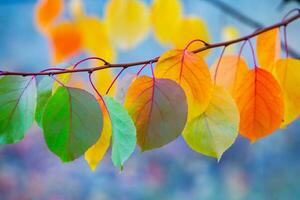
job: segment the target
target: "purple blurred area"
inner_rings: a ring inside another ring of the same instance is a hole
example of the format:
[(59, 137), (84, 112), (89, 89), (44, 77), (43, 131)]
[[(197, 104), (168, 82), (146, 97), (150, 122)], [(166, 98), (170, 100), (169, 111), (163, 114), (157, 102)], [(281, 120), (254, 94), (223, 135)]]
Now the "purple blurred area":
[[(0, 200), (86, 200), (150, 200), (154, 199), (191, 200), (209, 199), (256, 200), (300, 200), (300, 121), (298, 120), (285, 129), (279, 130), (273, 134), (253, 144), (241, 136), (235, 143), (223, 156), (220, 162), (204, 156), (190, 150), (181, 138), (160, 149), (142, 153), (137, 148), (135, 153), (125, 164), (124, 171), (120, 172), (111, 164), (110, 151), (95, 172), (91, 171), (85, 160), (81, 158), (71, 163), (63, 163), (52, 153), (48, 149), (44, 141), (41, 129), (35, 124), (28, 132), (23, 141), (16, 144), (0, 146)], [(0, 0), (0, 70), (36, 71), (44, 68), (50, 64), (49, 47), (48, 41), (37, 31), (33, 22), (35, 0)], [(220, 31), (227, 25), (232, 25), (238, 28), (241, 35), (247, 34), (255, 30), (240, 23), (240, 22), (201, 0), (182, 0), (185, 10), (185, 14), (200, 16), (206, 21), (213, 41), (221, 41)], [(287, 11), (299, 5), (292, 3), (279, 8), (280, 1), (260, 0), (226, 0), (225, 2), (238, 9), (243, 13), (266, 25), (278, 22)], [(134, 61), (152, 57), (161, 53), (167, 49), (157, 43), (152, 34), (136, 48), (126, 52), (122, 51), (118, 52), (118, 62)], [(288, 30), (289, 44), (300, 52), (300, 22), (291, 25)], [(85, 0), (87, 11), (92, 14), (103, 15), (104, 0)], [(218, 49), (207, 60), (210, 65), (218, 54)], [(247, 63), (252, 63), (250, 55)]]

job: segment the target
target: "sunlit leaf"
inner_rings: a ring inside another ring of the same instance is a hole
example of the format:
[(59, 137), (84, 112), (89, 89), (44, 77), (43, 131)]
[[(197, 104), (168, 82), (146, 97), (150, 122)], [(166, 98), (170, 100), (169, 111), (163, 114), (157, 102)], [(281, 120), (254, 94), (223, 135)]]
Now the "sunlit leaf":
[(239, 122), (239, 114), (238, 109), (233, 99), (229, 93), (225, 89), (215, 86), (213, 92), (212, 97), (210, 103), (204, 113), (197, 117), (187, 124), (185, 129), (183, 133), (183, 136), (188, 145), (194, 150), (205, 155), (214, 157), (219, 160), (224, 152), (226, 150), (232, 145), (236, 138), (238, 134)]
[(49, 27), (58, 17), (62, 12), (63, 11), (63, 7), (64, 1), (62, 0), (39, 0), (36, 6), (36, 17), (35, 15), (36, 24), (40, 31), (46, 31)]
[(278, 80), (283, 92), (284, 102), (284, 120), (282, 124), (283, 127), (287, 125), (293, 121), (299, 116), (300, 112), (300, 67), (300, 60), (295, 59), (291, 58), (286, 58), (288, 59), (281, 59), (277, 61), (275, 68), (275, 73), (277, 80)]
[(79, 53), (82, 46), (82, 40), (81, 33), (78, 27), (75, 23), (66, 21), (58, 24), (52, 27), (51, 28), (49, 34), (52, 50), (52, 60), (54, 64), (61, 62), (72, 57)]
[(112, 127), (110, 117), (106, 106), (102, 100), (100, 98), (99, 103), (101, 108), (103, 112), (103, 127), (100, 138), (98, 140), (95, 144), (86, 151), (85, 155), (85, 159), (88, 163), (93, 172), (100, 163), (108, 149), (110, 145), (111, 138), (112, 132)]
[(42, 121), (45, 140), (49, 149), (58, 156), (64, 162), (71, 161), (83, 155), (88, 148), (95, 144), (99, 137), (102, 130), (103, 120), (102, 112), (98, 103), (94, 96), (87, 92), (81, 89), (66, 87), (59, 87), (53, 96), (49, 99), (45, 108)]
[(209, 103), (212, 91), (212, 83), (208, 67), (204, 60), (201, 57), (197, 56), (191, 52), (180, 50), (170, 50), (162, 55), (159, 60), (155, 68), (155, 76), (159, 78), (166, 78), (171, 79), (177, 82), (184, 90), (187, 97), (188, 103), (188, 121), (196, 117), (204, 112)]
[(109, 39), (108, 31), (107, 26), (106, 24), (96, 17), (81, 17), (77, 22), (79, 28), (81, 32), (83, 39), (83, 48), (87, 50), (91, 55), (100, 57), (104, 59), (109, 62), (114, 62), (115, 60), (116, 54)]
[(279, 34), (279, 29), (273, 29), (258, 35), (257, 40), (257, 54), (260, 66), (264, 69), (269, 70), (267, 71), (272, 72), (275, 64), (278, 59), (279, 59), (281, 51), (280, 41)]
[[(192, 17), (188, 17), (183, 19), (182, 19), (175, 31), (173, 35), (173, 45), (177, 48), (182, 49), (191, 41), (195, 39), (200, 39), (208, 43), (209, 43), (210, 39), (210, 37), (208, 31), (207, 26), (203, 20), (199, 18)], [(189, 50), (194, 50), (199, 48), (204, 47), (204, 44), (200, 42), (195, 42), (190, 46)], [(205, 51), (198, 54), (203, 56), (207, 55), (209, 51)]]
[(245, 75), (248, 71), (249, 70), (245, 60), (241, 57), (239, 57), (235, 55), (226, 55), (221, 58), (217, 72), (217, 76), (216, 74), (215, 76), (217, 67), (220, 57), (219, 59), (218, 57), (210, 69), (212, 79), (216, 78), (216, 84), (221, 86), (228, 90), (229, 92), (233, 94), (237, 88), (236, 87), (243, 79)]
[(11, 76), (5, 76), (0, 79), (0, 140), (0, 144), (5, 144), (14, 143), (22, 139), (23, 139), (25, 133), (31, 126), (34, 120), (35, 111), (36, 105), (36, 86), (35, 79), (31, 77)]
[(108, 26), (109, 34), (115, 46), (122, 49), (127, 49), (135, 47), (138, 44), (146, 37), (149, 31), (150, 24), (150, 20), (149, 11), (146, 5), (142, 1), (136, 0), (112, 0), (108, 2), (105, 11), (105, 19)]
[(122, 105), (117, 102), (112, 98), (108, 96), (105, 96), (104, 99), (106, 106), (108, 109), (112, 125), (112, 160), (115, 166), (122, 168), (124, 163), (134, 151), (136, 144), (136, 129), (132, 120), (128, 113), (123, 107)]
[(274, 132), (280, 125), (283, 119), (283, 98), (282, 94), (281, 89), (278, 83), (271, 73), (263, 69), (256, 68), (249, 71), (246, 75), (244, 79), (237, 87), (238, 88), (235, 97), (240, 113), (240, 133), (247, 138), (253, 142)]
[(151, 16), (152, 23), (154, 30), (154, 34), (158, 41), (162, 43), (163, 44), (171, 44), (174, 32), (179, 25), (180, 21), (182, 17), (182, 7), (180, 1), (181, 0), (154, 0), (152, 5)]
[(51, 78), (49, 77), (45, 77), (38, 83), (37, 92), (37, 104), (35, 114), (35, 119), (38, 125), (42, 128), (42, 118), (47, 101), (48, 101), (52, 94), (52, 86), (54, 82), (55, 81)]
[(177, 85), (174, 81), (166, 79), (155, 79), (145, 76), (141, 76), (134, 81), (130, 87), (126, 96), (125, 102), (124, 104), (135, 123), (137, 131), (137, 140), (142, 151), (158, 148), (176, 139), (181, 133), (185, 125), (187, 116), (187, 107), (186, 98), (184, 92), (179, 85)]

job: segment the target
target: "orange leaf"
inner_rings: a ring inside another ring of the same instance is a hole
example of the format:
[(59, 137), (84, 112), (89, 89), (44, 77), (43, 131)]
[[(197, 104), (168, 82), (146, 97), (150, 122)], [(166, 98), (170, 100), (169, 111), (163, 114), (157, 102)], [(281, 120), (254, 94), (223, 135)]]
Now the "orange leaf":
[(50, 38), (53, 54), (53, 60), (54, 64), (58, 63), (75, 55), (79, 52), (82, 46), (82, 40), (81, 33), (78, 28), (77, 25), (71, 22), (62, 22), (56, 26), (52, 27), (50, 31)]
[(240, 82), (235, 98), (240, 112), (240, 131), (241, 135), (245, 136), (253, 142), (272, 133), (274, 131), (279, 127), (283, 119), (284, 106), (283, 102), (283, 98), (281, 89), (278, 83), (271, 73), (263, 69), (256, 68), (249, 71), (246, 75), (243, 82)]
[(181, 133), (185, 126), (187, 115), (187, 106), (185, 94), (181, 87), (173, 81), (168, 79), (155, 79), (145, 76), (141, 76), (135, 80), (129, 88), (126, 97), (124, 105), (134, 122), (137, 130), (137, 140), (139, 145), (143, 151), (158, 148), (176, 139)]
[(182, 50), (170, 50), (162, 55), (159, 60), (155, 68), (155, 76), (159, 78), (166, 78), (171, 79), (177, 82), (184, 90), (187, 97), (188, 103), (188, 121), (202, 114), (208, 105), (209, 103), (212, 92), (212, 83), (208, 67), (203, 58), (202, 58), (191, 52), (186, 51)]
[(36, 24), (40, 31), (46, 31), (48, 28), (62, 12), (63, 10), (63, 0), (39, 0), (36, 6), (36, 17), (35, 15)]
[(219, 57), (217, 59), (210, 69), (212, 79), (214, 79), (215, 77), (216, 76), (216, 84), (222, 86), (226, 89), (233, 94), (236, 89), (236, 87), (243, 79), (245, 75), (248, 71), (248, 67), (245, 60), (241, 57), (239, 57), (235, 55), (226, 55), (221, 58), (220, 63), (218, 67), (217, 74), (215, 76), (217, 66), (219, 61)]
[(261, 34), (257, 37), (257, 54), (259, 63), (261, 67), (262, 68), (267, 70), (272, 73), (274, 66), (274, 65), (279, 58), (280, 57), (281, 49), (279, 35), (279, 29), (273, 29), (271, 30)]

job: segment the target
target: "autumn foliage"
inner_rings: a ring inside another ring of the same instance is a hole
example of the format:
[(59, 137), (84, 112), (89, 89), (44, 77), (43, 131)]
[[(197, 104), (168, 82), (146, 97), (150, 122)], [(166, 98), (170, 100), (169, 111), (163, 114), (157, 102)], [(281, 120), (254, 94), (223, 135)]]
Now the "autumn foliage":
[[(86, 15), (82, 1), (77, 0), (71, 1), (72, 20), (60, 20), (64, 7), (64, 0), (42, 0), (37, 3), (35, 16), (36, 26), (49, 41), (51, 49), (51, 59), (54, 64), (68, 60), (84, 52), (92, 56), (66, 68), (51, 68), (35, 74), (1, 74), (0, 87), (0, 144), (8, 144), (20, 141), (31, 126), (34, 121), (43, 129), (44, 137), (49, 149), (64, 162), (72, 161), (83, 155), (94, 171), (110, 147), (113, 164), (122, 169), (125, 162), (134, 151), (137, 143), (142, 152), (158, 148), (168, 144), (182, 135), (188, 146), (195, 151), (220, 160), (223, 154), (235, 141), (239, 134), (254, 142), (273, 133), (279, 128), (283, 128), (293, 122), (300, 115), (300, 77), (299, 73), (300, 61), (294, 58), (282, 57), (281, 50), (279, 28), (289, 23), (279, 25), (240, 41), (242, 45), (239, 54), (233, 53), (229, 46), (237, 42), (226, 43), (221, 54), (210, 67), (205, 60), (214, 47), (210, 42), (208, 28), (202, 19), (183, 15), (180, 0), (154, 0), (150, 7), (140, 0), (111, 0), (107, 3), (103, 18)], [(135, 47), (146, 38), (151, 30), (159, 43), (174, 47), (158, 57), (140, 63), (112, 64), (118, 57), (116, 49), (127, 50)], [(88, 91), (87, 86), (73, 77), (79, 65), (91, 59), (96, 67), (88, 69), (89, 82), (93, 92)], [(254, 65), (250, 66), (241, 54), (247, 43), (252, 50)], [(132, 75), (125, 74), (118, 82), (119, 77), (129, 67), (140, 68)], [(250, 39), (257, 36), (256, 57)], [(121, 67), (120, 73), (114, 78), (112, 68)], [(145, 68), (150, 69), (152, 75), (140, 75)], [(36, 75), (50, 75), (44, 77), (36, 84)]]

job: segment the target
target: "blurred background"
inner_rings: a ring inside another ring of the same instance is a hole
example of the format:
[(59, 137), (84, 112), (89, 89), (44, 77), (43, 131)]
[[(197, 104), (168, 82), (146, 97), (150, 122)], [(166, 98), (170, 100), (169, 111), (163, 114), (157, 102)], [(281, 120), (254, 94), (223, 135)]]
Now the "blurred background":
[[(48, 200), (81, 199), (96, 200), (113, 200), (168, 199), (176, 200), (187, 199), (191, 200), (208, 199), (256, 199), (282, 199), (295, 200), (300, 199), (300, 161), (299, 157), (300, 149), (300, 121), (297, 120), (285, 129), (279, 130), (273, 134), (251, 145), (244, 137), (239, 137), (233, 146), (225, 152), (220, 162), (197, 153), (188, 148), (183, 139), (179, 138), (175, 141), (162, 148), (141, 154), (139, 148), (126, 163), (123, 172), (113, 167), (109, 152), (95, 172), (91, 171), (84, 158), (65, 164), (49, 151), (43, 139), (42, 131), (34, 124), (23, 140), (16, 144), (0, 146), (0, 199), (19, 200), (35, 199)], [(0, 70), (37, 71), (52, 65), (50, 54), (51, 49), (47, 38), (37, 30), (34, 19), (36, 0), (0, 0)], [(249, 26), (205, 0), (181, 0), (185, 15), (193, 15), (201, 18), (206, 22), (212, 43), (226, 39), (226, 27), (235, 27), (239, 36), (252, 33), (256, 29)], [(224, 2), (263, 25), (268, 25), (278, 22), (289, 10), (300, 6), (296, 1), (266, 0), (224, 0)], [(137, 61), (153, 57), (162, 53), (171, 47), (161, 45), (155, 39), (151, 31), (147, 38), (130, 50), (117, 50), (117, 62)], [(300, 22), (295, 22), (288, 27), (288, 36), (289, 46), (300, 52)], [(107, 0), (83, 0), (87, 13), (102, 17)], [(213, 51), (206, 59), (209, 65), (218, 57), (221, 48)], [(254, 63), (249, 50), (246, 46), (243, 54), (247, 59), (250, 66)], [(59, 65), (66, 66), (78, 59), (78, 57)], [(150, 5), (152, 1), (146, 0), (146, 4)], [(65, 1), (67, 6), (70, 1)], [(67, 12), (64, 17), (68, 18)]]

